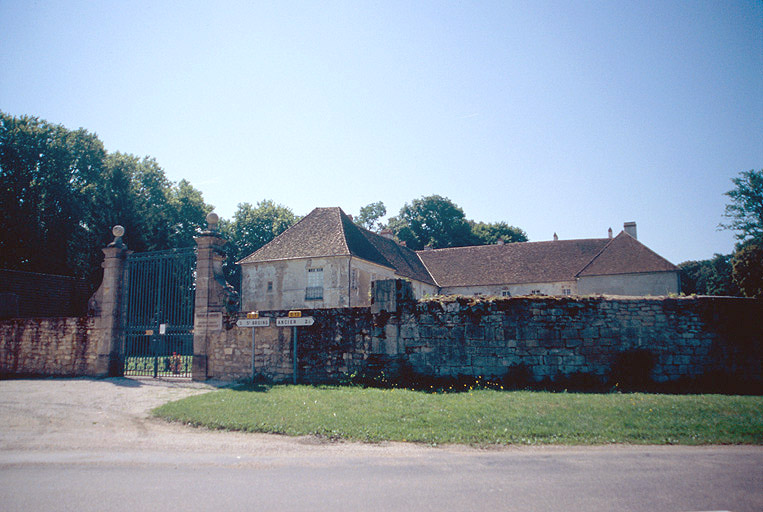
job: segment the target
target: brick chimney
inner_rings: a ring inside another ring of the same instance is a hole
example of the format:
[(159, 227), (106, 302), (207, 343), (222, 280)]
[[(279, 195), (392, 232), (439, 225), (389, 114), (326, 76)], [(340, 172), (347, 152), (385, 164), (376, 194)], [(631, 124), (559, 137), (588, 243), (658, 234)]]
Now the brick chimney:
[(379, 235), (383, 237), (392, 240), (394, 235), (392, 230), (387, 228), (385, 228), (379, 232)]
[(637, 239), (637, 231), (636, 222), (630, 221), (632, 222), (625, 222), (624, 225), (623, 229), (624, 231), (635, 239)]
[(553, 236), (553, 240), (558, 242), (559, 238), (556, 232), (555, 232)]
[(613, 231), (611, 227), (608, 230), (608, 238), (611, 239), (613, 238)]

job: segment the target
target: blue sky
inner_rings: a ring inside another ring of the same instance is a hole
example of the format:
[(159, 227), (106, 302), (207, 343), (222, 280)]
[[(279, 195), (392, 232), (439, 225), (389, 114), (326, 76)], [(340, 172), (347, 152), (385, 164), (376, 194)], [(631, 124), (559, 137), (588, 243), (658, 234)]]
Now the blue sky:
[(238, 203), (271, 199), (304, 215), (317, 206), (339, 206), (352, 215), (369, 202), (384, 201), (391, 216), (410, 200), (435, 193), (452, 199), (472, 220), (509, 222), (526, 230), (531, 240), (605, 237), (608, 226), (618, 232), (625, 221), (637, 221), (640, 240), (674, 263), (732, 252), (733, 233), (718, 230), (732, 177), (745, 170), (763, 168), (763, 3), (759, 1), (671, 1), (327, 2), (61, 2), (0, 0), (0, 110), (96, 132), (108, 150), (154, 156), (172, 180), (188, 179), (222, 217), (231, 217)]

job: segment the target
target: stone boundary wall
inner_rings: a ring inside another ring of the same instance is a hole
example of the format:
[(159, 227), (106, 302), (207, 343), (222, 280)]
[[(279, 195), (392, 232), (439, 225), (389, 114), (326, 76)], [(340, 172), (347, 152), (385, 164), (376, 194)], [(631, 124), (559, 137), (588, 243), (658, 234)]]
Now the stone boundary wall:
[[(298, 377), (300, 382), (316, 383), (337, 381), (343, 376), (363, 369), (372, 350), (372, 339), (373, 319), (369, 308), (355, 308), (302, 310), (303, 316), (314, 316), (315, 322), (314, 326), (297, 328)], [(254, 374), (256, 379), (275, 382), (293, 382), (293, 327), (275, 327), (275, 318), (288, 316), (288, 311), (271, 311), (261, 313), (260, 318), (271, 318), (271, 327), (235, 328), (219, 331), (214, 335), (209, 334), (207, 378), (228, 381), (251, 380), (253, 376), (252, 367), (252, 329), (255, 337), (254, 342), (255, 349)]]
[(75, 318), (37, 318), (4, 320), (0, 322), (0, 377), (5, 378), (17, 376), (94, 376), (97, 356), (97, 345), (94, 333), (94, 320), (86, 317)]
[(415, 370), (430, 375), (467, 375), (500, 376), (512, 365), (527, 365), (536, 380), (583, 373), (605, 378), (617, 362), (620, 354), (635, 350), (647, 350), (656, 358), (651, 378), (658, 383), (718, 372), (736, 376), (745, 380), (760, 381), (763, 343), (763, 324), (757, 321), (763, 314), (763, 300), (709, 297), (677, 298), (597, 298), (514, 298), (483, 301), (467, 298), (432, 300), (418, 303), (409, 311), (389, 317), (398, 332), (392, 335), (399, 348), (388, 353), (402, 353)]
[[(646, 349), (656, 358), (651, 378), (658, 383), (716, 373), (728, 374), (747, 381), (760, 383), (763, 346), (763, 300), (713, 297), (637, 298), (528, 297), (489, 299), (470, 297), (439, 297), (416, 302), (399, 293), (386, 302), (377, 300), (373, 307), (302, 311), (303, 316), (314, 316), (314, 326), (298, 328), (298, 372), (300, 382), (335, 382), (380, 360), (408, 363), (415, 371), (428, 376), (468, 376), (501, 377), (513, 366), (526, 365), (536, 381), (585, 374), (606, 378), (621, 354), (637, 349)], [(232, 328), (212, 335), (208, 352), (208, 378), (234, 381), (252, 379), (251, 328)], [(255, 374), (272, 381), (290, 381), (293, 377), (291, 328), (255, 328)], [(288, 316), (286, 311), (260, 312), (271, 318)]]

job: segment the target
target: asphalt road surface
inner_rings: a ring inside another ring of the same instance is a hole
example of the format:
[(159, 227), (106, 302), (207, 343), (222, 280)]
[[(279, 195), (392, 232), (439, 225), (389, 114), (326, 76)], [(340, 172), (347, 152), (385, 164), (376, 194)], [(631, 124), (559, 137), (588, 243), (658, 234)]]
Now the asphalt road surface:
[(147, 417), (149, 409), (166, 401), (214, 389), (208, 385), (147, 380), (99, 379), (0, 381), (0, 510), (166, 510), (288, 511), (292, 510), (549, 511), (763, 511), (763, 447), (513, 447), (494, 449), (459, 447), (430, 447), (398, 443), (367, 444), (325, 442), (320, 439), (218, 432), (168, 424)]

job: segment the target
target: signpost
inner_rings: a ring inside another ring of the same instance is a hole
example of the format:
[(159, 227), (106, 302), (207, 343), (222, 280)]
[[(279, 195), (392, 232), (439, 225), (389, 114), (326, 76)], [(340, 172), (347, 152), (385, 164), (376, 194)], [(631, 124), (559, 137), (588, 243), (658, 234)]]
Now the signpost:
[(281, 327), (289, 327), (306, 326), (310, 326), (314, 324), (314, 317), (302, 317), (300, 318), (276, 318), (276, 326)]
[(270, 318), (259, 318), (259, 314), (257, 312), (247, 313), (247, 319), (239, 319), (236, 324), (239, 327), (252, 328), (252, 347), (251, 351), (252, 353), (251, 357), (252, 369), (252, 383), (254, 383), (255, 377), (255, 327), (268, 327), (270, 324)]
[(292, 326), (293, 352), (293, 382), (296, 386), (298, 378), (298, 341), (297, 326), (310, 326), (314, 324), (314, 317), (302, 317), (301, 311), (290, 311), (287, 318), (276, 318), (276, 325), (280, 327)]
[[(296, 385), (298, 376), (297, 337), (297, 327), (302, 326), (310, 326), (314, 324), (314, 317), (302, 317), (300, 311), (290, 311), (287, 317), (276, 318), (276, 327), (292, 327), (293, 351), (293, 381)], [(255, 375), (255, 327), (266, 327), (270, 326), (270, 318), (260, 318), (257, 312), (247, 313), (247, 318), (238, 320), (236, 324), (239, 327), (248, 328), (252, 328), (252, 380), (254, 383)]]
[(236, 325), (239, 327), (268, 327), (270, 324), (270, 318), (258, 318), (252, 319), (246, 318), (248, 319), (239, 319)]

